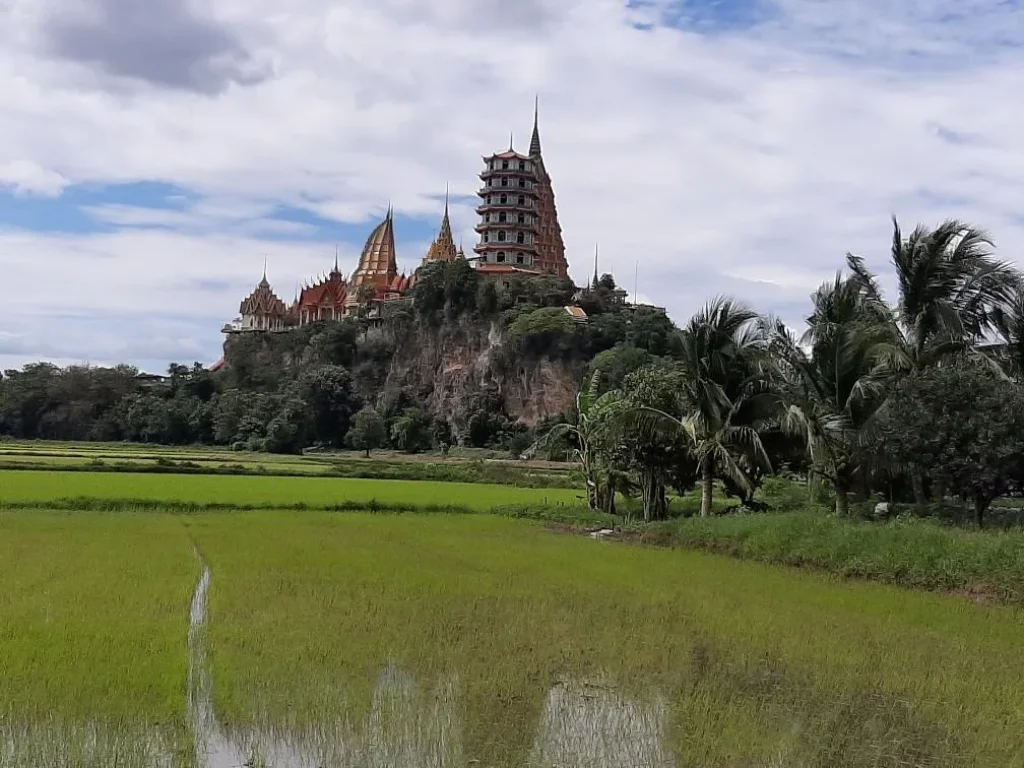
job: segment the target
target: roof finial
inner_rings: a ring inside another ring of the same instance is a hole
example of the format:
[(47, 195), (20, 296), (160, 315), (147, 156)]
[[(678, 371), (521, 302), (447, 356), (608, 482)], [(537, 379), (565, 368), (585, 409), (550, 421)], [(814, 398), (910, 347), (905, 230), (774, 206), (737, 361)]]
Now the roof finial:
[(339, 247), (336, 243), (336, 249), (335, 260), (334, 271), (339, 273)]
[(268, 260), (265, 254), (264, 263), (264, 267), (262, 276), (261, 283), (267, 283), (267, 266)]
[(535, 117), (532, 137), (529, 152), (531, 156), (540, 156), (541, 152), (541, 146), (539, 130), (539, 94), (535, 96)]
[(510, 152), (514, 151), (514, 132), (510, 130), (510, 139), (509, 150)]
[(389, 199), (387, 215), (386, 216), (386, 220), (390, 221), (393, 217), (393, 204)]
[(599, 283), (598, 267), (599, 251), (599, 244), (595, 243), (594, 267), (593, 284), (593, 288), (596, 289)]
[(450, 191), (448, 182), (446, 182), (445, 206), (445, 217), (449, 216), (448, 215), (449, 209), (449, 193)]

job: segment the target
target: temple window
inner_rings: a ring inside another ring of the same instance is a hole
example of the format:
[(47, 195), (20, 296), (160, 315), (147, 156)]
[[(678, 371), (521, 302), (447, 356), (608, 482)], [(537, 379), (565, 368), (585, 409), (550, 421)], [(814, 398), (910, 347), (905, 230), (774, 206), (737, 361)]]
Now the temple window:
[(501, 186), (503, 187), (507, 187), (508, 185), (509, 179), (506, 177), (502, 177), (501, 182)]
[(506, 232), (502, 230), (498, 232), (498, 241), (501, 242), (505, 242), (506, 240)]
[(498, 216), (498, 221), (502, 223), (506, 222), (507, 220), (507, 216), (506, 212), (500, 212)]
[(524, 224), (526, 218), (524, 214), (520, 213), (517, 218), (518, 218), (518, 223), (520, 224)]
[(496, 261), (500, 263), (504, 263), (506, 259), (506, 255), (505, 252), (498, 252), (496, 256)]
[(517, 234), (517, 242), (521, 244), (525, 244), (525, 235), (522, 231)]
[(502, 163), (502, 168), (503, 170), (507, 170), (509, 168), (509, 164), (508, 160), (503, 160)]
[(519, 161), (518, 166), (518, 170), (522, 171), (526, 169), (526, 165), (524, 161)]
[(499, 199), (500, 204), (504, 205), (508, 203), (508, 198), (506, 194), (502, 194)]
[(526, 204), (526, 200), (524, 195), (519, 195), (518, 200), (518, 205), (523, 206)]
[(519, 181), (519, 187), (524, 188), (526, 187), (526, 179), (524, 178), (520, 178)]
[(524, 264), (524, 258), (523, 254), (519, 253), (521, 254), (517, 254), (516, 259), (517, 263), (520, 264)]

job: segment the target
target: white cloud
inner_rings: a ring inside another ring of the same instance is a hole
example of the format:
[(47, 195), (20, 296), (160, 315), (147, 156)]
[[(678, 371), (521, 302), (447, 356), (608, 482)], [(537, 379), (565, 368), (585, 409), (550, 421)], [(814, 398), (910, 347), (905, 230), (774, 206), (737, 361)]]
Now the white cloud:
[(56, 197), (60, 195), (68, 184), (68, 180), (60, 174), (47, 169), (30, 160), (18, 159), (0, 166), (0, 190), (6, 187), (16, 194), (35, 195), (46, 197)]
[[(601, 243), (602, 271), (611, 268), (630, 289), (635, 262), (640, 262), (640, 292), (682, 320), (712, 294), (731, 293), (798, 324), (810, 292), (837, 269), (849, 249), (884, 267), (891, 212), (908, 225), (956, 216), (989, 228), (1008, 259), (1024, 244), (1024, 155), (1017, 150), (1024, 109), (1016, 97), (1024, 83), (1022, 12), (1018, 5), (977, 0), (777, 0), (777, 12), (757, 24), (700, 33), (660, 27), (645, 31), (634, 26), (680, 8), (667, 0), (628, 10), (621, 0), (536, 0), (516, 2), (514, 18), (498, 0), (294, 0), (287, 14), (269, 0), (216, 0), (204, 26), (255, 61), (272, 61), (274, 77), (257, 84), (190, 87), (171, 61), (140, 69), (124, 50), (116, 64), (132, 78), (50, 56), (41, 36), (56, 0), (8, 0), (0, 9), (0, 168), (34, 169), (63, 183), (151, 180), (172, 183), (200, 197), (182, 213), (102, 206), (89, 212), (118, 228), (113, 234), (69, 237), (0, 232), (0, 262), (6, 290), (28, 323), (27, 341), (77, 358), (102, 348), (101, 339), (82, 335), (71, 350), (49, 318), (55, 305), (95, 314), (158, 312), (228, 319), (269, 253), (273, 282), (289, 299), (295, 281), (323, 268), (331, 249), (294, 241), (264, 218), (276, 205), (301, 206), (341, 221), (370, 223), (392, 200), (400, 214), (436, 216), (446, 182), (456, 196), (474, 194), (482, 155), (505, 144), (511, 128), (520, 147), (528, 141), (533, 93), (540, 92), (543, 140), (575, 276), (588, 278), (594, 242)], [(472, 247), (473, 207), (456, 199), (453, 222)], [(187, 337), (212, 356), (220, 342), (216, 321)], [(412, 243), (398, 243), (407, 267), (416, 261)], [(133, 344), (131, 322), (110, 327)], [(200, 281), (229, 283), (221, 290), (197, 290)], [(138, 231), (147, 222), (167, 231)], [(346, 244), (349, 260), (362, 243)]]

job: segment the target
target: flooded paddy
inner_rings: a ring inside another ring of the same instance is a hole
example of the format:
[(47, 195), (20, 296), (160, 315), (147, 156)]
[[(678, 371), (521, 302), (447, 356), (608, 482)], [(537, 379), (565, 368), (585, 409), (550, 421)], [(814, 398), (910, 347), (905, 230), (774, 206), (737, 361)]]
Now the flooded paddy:
[(1024, 766), (1024, 666), (1021, 662), (1022, 612), (865, 584), (843, 584), (817, 576), (691, 553), (648, 550), (548, 533), (536, 524), (485, 517), (252, 512), (190, 515), (0, 512), (0, 578), (8, 587), (0, 601), (0, 765), (339, 766)]

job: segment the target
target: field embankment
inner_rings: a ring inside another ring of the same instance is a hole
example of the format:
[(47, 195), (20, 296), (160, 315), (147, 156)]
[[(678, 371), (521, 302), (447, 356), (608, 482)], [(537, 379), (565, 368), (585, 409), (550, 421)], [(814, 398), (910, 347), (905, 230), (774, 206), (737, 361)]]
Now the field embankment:
[(496, 484), (533, 488), (572, 488), (580, 484), (574, 474), (576, 467), (570, 463), (542, 461), (521, 461), (493, 456), (494, 452), (464, 450), (447, 457), (431, 454), (410, 455), (391, 451), (379, 451), (369, 458), (354, 452), (278, 455), (234, 451), (203, 446), (177, 447), (140, 445), (0, 441), (0, 470), (70, 471), (163, 474), (264, 475), (293, 477), (315, 476)]
[(918, 589), (956, 592), (980, 601), (998, 601), (1024, 604), (1024, 531), (969, 531), (924, 520), (901, 520), (889, 522), (865, 522), (839, 519), (819, 511), (761, 514), (737, 514), (707, 518), (692, 517), (641, 528), (630, 528), (621, 538), (645, 544), (704, 550), (750, 560), (825, 571), (840, 576), (885, 582)]

